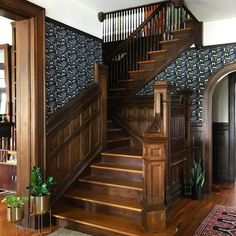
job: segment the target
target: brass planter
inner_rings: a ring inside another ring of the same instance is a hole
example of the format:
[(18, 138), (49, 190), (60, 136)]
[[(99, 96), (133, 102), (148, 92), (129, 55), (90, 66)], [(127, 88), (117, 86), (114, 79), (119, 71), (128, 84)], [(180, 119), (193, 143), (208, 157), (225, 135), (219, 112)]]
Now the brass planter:
[(30, 198), (32, 209), (32, 214), (37, 215), (39, 215), (47, 213), (50, 209), (50, 195), (45, 195), (47, 196), (40, 196), (42, 197), (34, 196), (30, 196)]
[(12, 208), (7, 208), (7, 220), (10, 222), (14, 223), (20, 221), (24, 218), (24, 206), (20, 206), (22, 207)]

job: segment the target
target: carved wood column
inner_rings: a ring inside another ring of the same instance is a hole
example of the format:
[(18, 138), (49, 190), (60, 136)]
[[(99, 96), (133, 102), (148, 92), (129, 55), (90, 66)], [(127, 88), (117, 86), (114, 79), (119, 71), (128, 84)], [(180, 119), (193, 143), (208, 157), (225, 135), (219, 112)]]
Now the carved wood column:
[(143, 146), (144, 154), (144, 182), (143, 211), (143, 216), (142, 220), (143, 226), (146, 230), (154, 232), (159, 232), (165, 230), (166, 226), (165, 190), (166, 162), (167, 161), (168, 149), (169, 117), (169, 89), (167, 81), (160, 81), (155, 84), (154, 89), (154, 107), (155, 117), (159, 120), (152, 122), (158, 124), (150, 127), (154, 127), (153, 130), (149, 128), (148, 132), (144, 133), (144, 142)]
[(165, 168), (166, 150), (166, 146), (167, 140), (165, 139), (159, 140), (161, 139), (152, 139), (152, 141), (148, 140), (144, 143), (144, 192), (143, 205), (144, 209), (143, 214), (143, 225), (146, 230), (150, 231), (157, 232), (165, 230), (166, 226), (166, 211), (164, 201), (165, 203)]

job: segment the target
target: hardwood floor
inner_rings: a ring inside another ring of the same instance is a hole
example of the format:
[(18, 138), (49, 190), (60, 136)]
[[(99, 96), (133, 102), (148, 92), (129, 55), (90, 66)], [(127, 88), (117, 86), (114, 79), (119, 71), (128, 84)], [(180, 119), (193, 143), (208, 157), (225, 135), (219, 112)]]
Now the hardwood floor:
[[(218, 185), (218, 192), (215, 192), (210, 195), (205, 195), (201, 201), (193, 200), (189, 198), (180, 198), (173, 204), (171, 208), (167, 213), (167, 223), (168, 229), (166, 233), (158, 234), (149, 234), (147, 235), (160, 236), (170, 235), (176, 227), (177, 229), (175, 236), (189, 236), (193, 235), (195, 231), (198, 226), (214, 205), (224, 205), (229, 206), (236, 207), (236, 188), (235, 183), (230, 184)], [(17, 230), (14, 224), (7, 223), (6, 216), (6, 207), (2, 204), (0, 204), (0, 236), (13, 236), (17, 235)], [(37, 235), (37, 232), (25, 229), (18, 227), (18, 236), (26, 236)]]

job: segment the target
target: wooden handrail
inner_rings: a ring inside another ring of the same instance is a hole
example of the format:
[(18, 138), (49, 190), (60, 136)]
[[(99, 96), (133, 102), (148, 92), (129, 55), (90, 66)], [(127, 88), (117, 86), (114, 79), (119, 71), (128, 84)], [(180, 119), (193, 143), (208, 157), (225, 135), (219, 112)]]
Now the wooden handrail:
[[(107, 52), (105, 49), (105, 62), (109, 67), (110, 73), (109, 88), (118, 88), (121, 80), (126, 80), (130, 78), (128, 72), (129, 71), (134, 71), (139, 70), (138, 62), (142, 62), (149, 59), (148, 51), (156, 51), (161, 49), (161, 41), (170, 40), (174, 37), (171, 31), (185, 28), (184, 20), (191, 17), (192, 21), (186, 26), (192, 25), (194, 28), (195, 42), (199, 45), (201, 45), (201, 28), (198, 21), (188, 9), (184, 6), (178, 9), (174, 8), (170, 1), (164, 1), (156, 5), (156, 9), (150, 10), (150, 15), (144, 16), (143, 22), (135, 29), (132, 25), (133, 32), (128, 37), (123, 40), (119, 39), (111, 43), (107, 44)], [(118, 23), (118, 28), (112, 26), (107, 30), (114, 30), (120, 34), (123, 29)], [(123, 23), (127, 20), (124, 15), (119, 15), (119, 23)], [(154, 77), (156, 71), (152, 71)], [(112, 45), (115, 46), (111, 51)], [(170, 14), (174, 13), (174, 17)], [(133, 14), (135, 18), (137, 14)], [(146, 15), (143, 11), (142, 14)]]
[[(138, 5), (138, 6), (127, 8), (122, 9), (114, 11), (107, 12), (103, 13), (103, 14), (107, 15), (105, 14), (110, 14), (119, 12), (123, 12), (129, 10), (131, 10), (139, 8), (148, 7), (154, 6), (160, 3), (152, 3), (150, 4)], [(171, 2), (169, 1), (163, 1), (166, 2)]]
[(161, 9), (164, 5), (163, 3), (160, 3), (157, 8), (157, 9), (152, 12), (152, 14), (147, 17), (138, 28), (135, 29), (127, 39), (120, 44), (119, 45), (112, 53), (107, 59), (109, 60), (126, 45), (136, 36), (138, 32), (140, 32), (141, 28), (142, 30), (144, 26), (147, 25), (147, 24)]
[(108, 77), (106, 66), (98, 65), (95, 66), (95, 82), (80, 95), (73, 98), (62, 108), (49, 117), (46, 128), (47, 133), (46, 140), (47, 154), (46, 159), (46, 163), (48, 171), (48, 175), (54, 176), (57, 180), (57, 184), (52, 195), (52, 199), (53, 203), (59, 199), (73, 182), (89, 165), (105, 146), (106, 139), (105, 135), (107, 122), (106, 118), (107, 114), (106, 108), (107, 104), (107, 92), (106, 85)]

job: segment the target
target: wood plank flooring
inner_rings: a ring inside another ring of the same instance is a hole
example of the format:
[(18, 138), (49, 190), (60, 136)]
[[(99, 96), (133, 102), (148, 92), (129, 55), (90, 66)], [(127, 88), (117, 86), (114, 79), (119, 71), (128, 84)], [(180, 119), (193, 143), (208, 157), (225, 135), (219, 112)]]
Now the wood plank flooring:
[[(236, 188), (235, 183), (229, 184), (219, 185), (219, 191), (215, 192), (210, 195), (205, 195), (201, 201), (194, 200), (187, 198), (181, 198), (174, 203), (170, 209), (167, 214), (167, 222), (168, 230), (160, 234), (149, 234), (147, 235), (160, 236), (167, 236), (172, 234), (175, 228), (177, 228), (176, 236), (189, 236), (193, 235), (198, 226), (214, 205), (222, 205), (236, 207)], [(37, 232), (30, 230), (18, 228), (18, 233), (15, 224), (7, 223), (6, 216), (6, 207), (2, 204), (0, 204), (0, 236), (14, 236), (18, 234), (20, 236), (28, 236), (37, 235)]]

